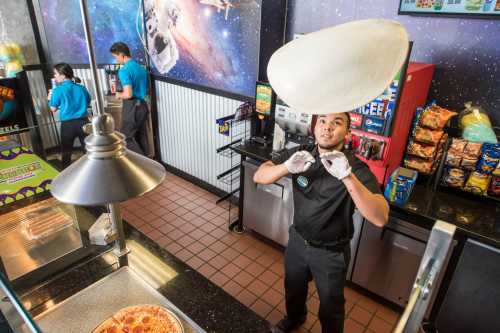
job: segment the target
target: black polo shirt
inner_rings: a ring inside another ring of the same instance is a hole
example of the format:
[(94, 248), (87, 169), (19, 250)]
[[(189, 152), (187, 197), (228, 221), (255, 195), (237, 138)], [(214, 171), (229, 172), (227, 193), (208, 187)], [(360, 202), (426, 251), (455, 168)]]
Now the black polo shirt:
[[(344, 184), (326, 171), (319, 157), (318, 149), (315, 147), (310, 151), (317, 161), (304, 173), (292, 175), (293, 183), (294, 217), (293, 223), (297, 231), (305, 239), (314, 244), (321, 246), (335, 245), (340, 241), (345, 241), (353, 236), (353, 216), (355, 205)], [(351, 150), (344, 150), (343, 152), (347, 158), (354, 174), (364, 186), (374, 194), (382, 193), (375, 177), (366, 164), (357, 158)]]

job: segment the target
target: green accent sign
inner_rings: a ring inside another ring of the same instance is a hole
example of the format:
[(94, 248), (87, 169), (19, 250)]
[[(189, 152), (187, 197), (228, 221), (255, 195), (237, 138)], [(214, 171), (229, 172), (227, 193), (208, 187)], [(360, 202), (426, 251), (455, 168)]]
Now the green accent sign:
[(28, 149), (24, 147), (18, 147), (7, 150), (0, 151), (0, 207), (18, 200), (21, 200), (49, 190), (52, 179), (58, 175), (58, 171)]

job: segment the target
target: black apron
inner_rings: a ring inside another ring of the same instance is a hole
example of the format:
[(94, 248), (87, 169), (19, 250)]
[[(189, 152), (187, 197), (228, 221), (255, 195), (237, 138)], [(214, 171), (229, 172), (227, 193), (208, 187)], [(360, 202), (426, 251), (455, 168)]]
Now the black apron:
[(144, 155), (148, 150), (147, 123), (149, 112), (146, 102), (138, 99), (130, 99), (126, 100), (123, 100), (122, 124), (120, 132), (125, 135), (126, 139), (127, 148), (137, 153)]

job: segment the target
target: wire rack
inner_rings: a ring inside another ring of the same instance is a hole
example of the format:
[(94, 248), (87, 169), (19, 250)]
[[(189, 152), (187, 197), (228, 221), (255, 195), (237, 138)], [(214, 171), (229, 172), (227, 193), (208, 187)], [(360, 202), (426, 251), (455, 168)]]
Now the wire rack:
[(224, 171), (217, 175), (217, 180), (226, 185), (227, 185), (228, 191), (227, 195), (219, 199), (217, 203), (227, 200), (228, 202), (225, 207), (228, 209), (228, 225), (233, 224), (238, 217), (234, 212), (237, 208), (233, 203), (234, 199), (239, 195), (241, 160), (241, 156), (231, 148), (243, 143), (250, 135), (250, 117), (246, 117), (241, 119), (236, 119), (232, 116), (217, 119), (219, 134), (223, 135), (227, 137), (227, 143), (216, 150), (219, 155), (230, 160), (229, 167)]

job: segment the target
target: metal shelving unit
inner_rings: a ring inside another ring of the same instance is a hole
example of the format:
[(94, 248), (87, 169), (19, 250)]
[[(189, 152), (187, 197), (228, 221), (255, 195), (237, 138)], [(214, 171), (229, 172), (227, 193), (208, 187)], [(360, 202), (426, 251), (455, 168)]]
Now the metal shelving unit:
[(228, 224), (231, 225), (236, 221), (232, 221), (233, 217), (234, 217), (231, 212), (233, 207), (238, 207), (238, 205), (233, 203), (233, 199), (239, 195), (241, 160), (241, 156), (232, 149), (236, 145), (240, 144), (250, 137), (250, 117), (237, 118), (233, 115), (222, 118), (215, 120), (219, 128), (219, 133), (227, 137), (228, 139), (228, 143), (218, 148), (216, 151), (219, 155), (230, 160), (229, 167), (224, 171), (216, 176), (216, 179), (228, 186), (228, 193), (217, 201), (217, 204), (228, 199)]

